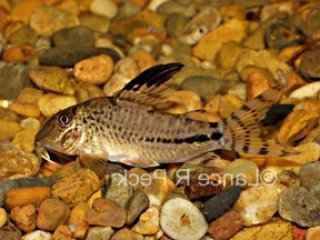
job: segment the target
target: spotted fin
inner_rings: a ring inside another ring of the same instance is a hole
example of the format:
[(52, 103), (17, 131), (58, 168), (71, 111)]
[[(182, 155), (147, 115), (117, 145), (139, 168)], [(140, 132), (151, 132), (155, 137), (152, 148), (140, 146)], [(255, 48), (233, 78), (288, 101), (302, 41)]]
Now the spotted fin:
[(81, 167), (90, 169), (91, 170), (95, 172), (99, 177), (103, 177), (105, 175), (105, 171), (107, 166), (107, 156), (102, 155), (90, 154), (83, 152), (82, 151), (79, 155), (79, 160)]
[(267, 112), (272, 105), (280, 100), (282, 94), (281, 90), (285, 85), (285, 80), (281, 71), (280, 76), (280, 84), (275, 88), (270, 88), (247, 103), (239, 110), (231, 114), (228, 118), (223, 120), (225, 131), (224, 133), (226, 141), (226, 148), (232, 150), (239, 152), (253, 154), (273, 156), (284, 156), (295, 153), (295, 151), (289, 148), (284, 146), (273, 140), (261, 139), (261, 124)]
[(168, 85), (164, 84), (172, 78), (174, 74), (181, 70), (183, 64), (176, 62), (173, 63), (156, 65), (140, 73), (137, 77), (132, 80), (116, 95), (117, 99), (124, 100), (133, 101), (143, 105), (151, 106), (156, 109), (162, 109), (170, 107), (172, 104), (165, 98), (163, 93), (168, 89)]

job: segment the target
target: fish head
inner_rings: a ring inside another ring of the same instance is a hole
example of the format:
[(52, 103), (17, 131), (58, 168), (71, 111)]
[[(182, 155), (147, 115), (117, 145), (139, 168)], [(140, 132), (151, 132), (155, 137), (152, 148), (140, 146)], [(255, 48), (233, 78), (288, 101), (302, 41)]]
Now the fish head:
[(37, 134), (35, 139), (36, 143), (36, 151), (39, 155), (45, 159), (49, 158), (47, 151), (70, 156), (79, 154), (79, 149), (82, 133), (81, 126), (79, 123), (79, 119), (77, 119), (77, 114), (79, 111), (76, 106), (74, 106), (61, 111), (57, 113), (45, 122), (40, 130)]

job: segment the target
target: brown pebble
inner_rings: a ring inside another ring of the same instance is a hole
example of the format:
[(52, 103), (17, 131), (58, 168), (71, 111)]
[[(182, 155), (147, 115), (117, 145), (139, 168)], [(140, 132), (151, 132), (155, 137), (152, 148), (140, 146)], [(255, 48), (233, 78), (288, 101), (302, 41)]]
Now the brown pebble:
[(10, 104), (9, 107), (10, 110), (14, 111), (19, 114), (27, 117), (31, 117), (36, 118), (40, 116), (40, 112), (39, 108), (36, 105), (25, 103), (14, 102)]
[(34, 48), (29, 45), (24, 44), (24, 45), (15, 46), (8, 49), (4, 51), (2, 56), (4, 61), (11, 62), (27, 62), (32, 59), (35, 55), (36, 53), (34, 49)]
[(7, 192), (6, 193), (5, 197), (5, 201), (4, 201), (6, 209), (10, 210), (14, 207), (23, 205), (28, 204), (36, 204), (40, 203), (43, 199), (50, 198), (51, 192), (49, 188), (47, 187), (32, 187), (28, 188), (21, 188), (13, 189)]
[(34, 204), (29, 204), (25, 205), (19, 206), (13, 208), (10, 213), (10, 216), (11, 218), (15, 223), (18, 228), (25, 232), (31, 232), (35, 229), (36, 225), (36, 208)]
[(94, 210), (88, 211), (86, 217), (87, 221), (90, 225), (94, 225), (108, 227), (116, 227), (120, 228), (121, 227), (125, 224), (126, 220), (126, 211), (121, 207), (109, 199), (99, 198), (94, 201), (92, 207)]
[(243, 221), (241, 216), (238, 212), (231, 210), (225, 214), (209, 224), (208, 232), (213, 239), (218, 240), (227, 240), (229, 239), (243, 228)]
[(72, 236), (72, 233), (68, 226), (64, 225), (60, 225), (55, 231), (53, 235), (52, 236), (52, 240), (71, 240)]
[(186, 194), (190, 200), (201, 199), (199, 198), (208, 197), (217, 194), (222, 191), (222, 185), (217, 183), (218, 182), (211, 181), (208, 183), (201, 183), (200, 181), (194, 180), (196, 181), (192, 181), (187, 187), (186, 185), (185, 192)]
[(41, 204), (39, 210), (39, 212), (37, 220), (37, 226), (38, 228), (43, 230), (54, 231), (60, 225), (64, 224), (68, 218), (70, 214), (70, 210), (67, 204), (57, 199), (45, 199)]

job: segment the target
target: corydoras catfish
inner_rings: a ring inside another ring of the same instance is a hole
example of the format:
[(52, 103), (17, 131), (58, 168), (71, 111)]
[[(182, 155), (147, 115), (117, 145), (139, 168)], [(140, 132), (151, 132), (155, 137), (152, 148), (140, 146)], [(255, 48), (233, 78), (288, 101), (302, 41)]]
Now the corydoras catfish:
[(211, 152), (217, 149), (227, 149), (240, 152), (273, 156), (282, 156), (290, 154), (290, 150), (274, 141), (261, 138), (261, 122), (271, 105), (280, 99), (282, 84), (275, 88), (270, 88), (246, 104), (239, 110), (220, 122), (204, 122), (191, 119), (184, 115), (172, 115), (159, 110), (160, 106), (166, 103), (166, 99), (158, 94), (167, 81), (184, 66), (179, 63), (170, 63), (155, 66), (147, 69), (130, 82), (118, 93), (112, 97), (101, 97), (89, 100), (61, 111), (48, 120), (36, 136), (36, 144), (42, 155), (48, 157), (47, 150), (71, 156), (79, 156), (80, 162), (83, 166), (100, 172), (107, 161), (117, 162), (132, 166), (145, 167), (154, 167), (166, 163), (173, 163), (189, 161), (199, 163), (212, 157)]

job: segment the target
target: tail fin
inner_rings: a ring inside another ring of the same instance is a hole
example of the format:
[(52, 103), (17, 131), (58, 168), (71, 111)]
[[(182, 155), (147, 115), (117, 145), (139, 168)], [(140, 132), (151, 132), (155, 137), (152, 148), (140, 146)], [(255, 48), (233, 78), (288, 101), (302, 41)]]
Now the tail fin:
[(269, 89), (264, 92), (253, 99), (246, 104), (239, 110), (233, 113), (226, 119), (223, 120), (224, 124), (226, 144), (225, 148), (239, 152), (254, 154), (273, 156), (285, 156), (296, 152), (281, 145), (277, 142), (273, 140), (261, 139), (261, 123), (272, 104), (273, 104), (280, 100), (282, 94), (281, 90), (286, 84), (286, 80), (284, 77), (282, 72), (279, 72), (280, 79), (280, 83), (278, 87)]

